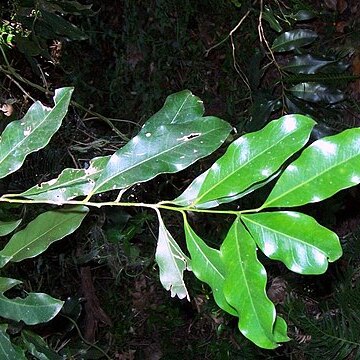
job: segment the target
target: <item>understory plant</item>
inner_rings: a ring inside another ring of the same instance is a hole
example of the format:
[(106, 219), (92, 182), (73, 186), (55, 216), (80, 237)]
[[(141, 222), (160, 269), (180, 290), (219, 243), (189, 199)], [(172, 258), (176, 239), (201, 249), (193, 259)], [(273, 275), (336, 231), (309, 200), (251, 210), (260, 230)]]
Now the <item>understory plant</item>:
[[(125, 192), (137, 183), (149, 181), (161, 173), (176, 173), (224, 146), (233, 128), (226, 122), (214, 116), (204, 116), (203, 102), (189, 91), (185, 90), (169, 96), (163, 107), (146, 122), (137, 135), (112, 155), (94, 158), (84, 169), (66, 168), (58, 177), (34, 186), (18, 194), (1, 194), (0, 200), (1, 207), (9, 203), (50, 205), (51, 209), (42, 213), (25, 225), (21, 225), (21, 219), (0, 223), (1, 236), (16, 231), (0, 252), (0, 267), (40, 255), (54, 242), (63, 238), (77, 229), (92, 207), (110, 206), (114, 212), (120, 207), (143, 207), (155, 211), (158, 217), (159, 229), (156, 257), (162, 285), (175, 297), (190, 299), (183, 277), (185, 271), (192, 271), (197, 278), (210, 286), (217, 305), (226, 312), (238, 318), (238, 326), (241, 333), (261, 348), (272, 349), (289, 340), (286, 323), (266, 294), (267, 271), (258, 258), (258, 252), (275, 261), (280, 261), (294, 273), (316, 275), (326, 272), (329, 263), (341, 258), (342, 252), (338, 235), (319, 224), (315, 219), (291, 208), (327, 199), (340, 190), (360, 183), (360, 129), (350, 129), (338, 134), (320, 139), (307, 146), (315, 121), (304, 115), (286, 115), (270, 122), (261, 130), (238, 137), (228, 145), (224, 154), (207, 170), (201, 174), (175, 199), (150, 203), (121, 201)], [(27, 155), (46, 146), (66, 115), (73, 88), (62, 88), (55, 91), (53, 108), (35, 102), (22, 119), (11, 122), (2, 133), (0, 143), (0, 178), (4, 178), (21, 167)], [(10, 298), (5, 295), (6, 291), (19, 284), (19, 280), (2, 277), (0, 281), (0, 315), (4, 318), (31, 324), (49, 321), (59, 313), (63, 302), (44, 294), (31, 293), (25, 298)], [(195, 231), (189, 219), (189, 212), (205, 218), (211, 214), (232, 218), (232, 223), (219, 248), (212, 248)], [(239, 209), (229, 204), (272, 182), (274, 186), (261, 206), (253, 209)], [(181, 213), (187, 249), (182, 249), (166, 227), (162, 214), (167, 211)], [(24, 348), (15, 347), (6, 333), (6, 325), (2, 325), (0, 332), (1, 351), (16, 354), (13, 358), (25, 359)], [(116, 192), (112, 201), (102, 201), (98, 195), (109, 191)], [(34, 346), (26, 348), (33, 355)]]

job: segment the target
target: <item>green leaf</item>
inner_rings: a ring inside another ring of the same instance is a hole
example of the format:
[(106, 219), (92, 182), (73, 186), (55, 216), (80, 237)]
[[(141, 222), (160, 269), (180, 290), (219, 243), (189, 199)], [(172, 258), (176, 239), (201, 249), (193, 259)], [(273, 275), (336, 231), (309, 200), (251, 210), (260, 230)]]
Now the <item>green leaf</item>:
[(227, 301), (230, 305), (236, 309), (239, 315), (239, 321), (238, 326), (243, 335), (252, 341), (258, 346), (269, 349), (277, 348), (277, 344), (274, 338), (273, 329), (276, 317), (275, 307), (266, 294), (266, 285), (267, 279), (266, 270), (258, 260), (256, 252), (256, 244), (242, 224), (238, 217), (231, 227), (221, 247), (221, 257), (225, 266), (226, 272), (224, 287), (224, 294)]
[(320, 201), (330, 197), (339, 191), (343, 189), (351, 187), (360, 183), (360, 128), (355, 128), (346, 130), (339, 134), (332, 136), (326, 137), (316, 141), (303, 151), (300, 157), (288, 166), (280, 177), (266, 201), (261, 208), (278, 207), (292, 207)]
[[(77, 206), (71, 208), (49, 211), (40, 215), (32, 221), (22, 230), (14, 234), (10, 240), (0, 252), (0, 255), (10, 258), (10, 261), (17, 262), (21, 261), (25, 259), (34, 257), (45, 251), (52, 243), (61, 239), (75, 231), (80, 225), (82, 221), (87, 214), (89, 208), (82, 206)], [(3, 266), (6, 264), (0, 264)]]
[(20, 223), (21, 223), (22, 219), (18, 219), (20, 220), (6, 221), (8, 222), (0, 221), (0, 236), (4, 236), (9, 234), (17, 228)]
[(178, 198), (172, 202), (178, 205), (204, 208), (213, 207), (240, 197), (238, 195), (255, 185), (262, 182), (276, 172), (286, 159), (304, 146), (308, 139), (315, 122), (310, 118), (300, 115), (288, 115), (270, 123), (260, 131), (244, 135), (231, 144), (224, 155), (208, 170), (195, 179), (190, 185)]
[(315, 74), (319, 70), (326, 66), (335, 62), (335, 61), (331, 60), (327, 60), (320, 58), (315, 57), (310, 54), (306, 54), (304, 55), (297, 55), (292, 58), (286, 65), (282, 67), (282, 70), (298, 74)]
[(292, 50), (311, 44), (318, 37), (317, 33), (311, 30), (307, 29), (297, 29), (285, 32), (276, 38), (273, 43), (272, 47), (272, 51), (277, 52), (283, 52)]
[(183, 274), (185, 270), (189, 268), (190, 259), (186, 256), (173, 238), (165, 226), (160, 214), (158, 211), (159, 227), (159, 234), (157, 247), (155, 257), (157, 263), (159, 267), (160, 276), (160, 280), (164, 288), (171, 291), (171, 296), (173, 297), (177, 296), (181, 299), (186, 298), (190, 301), (189, 295), (183, 279)]
[(184, 217), (184, 225), (187, 247), (189, 251), (191, 259), (191, 268), (197, 278), (206, 283), (211, 287), (215, 301), (220, 308), (232, 315), (237, 316), (237, 313), (234, 308), (230, 306), (225, 298), (223, 291), (223, 287), (225, 278), (225, 269), (219, 251), (208, 246), (191, 228), (185, 216)]
[(57, 354), (57, 353), (50, 349), (46, 342), (38, 335), (32, 332), (26, 330), (22, 330), (21, 335), (24, 344), (28, 351), (35, 357), (40, 360), (61, 360), (64, 358)]
[(291, 340), (287, 335), (287, 325), (284, 319), (278, 316), (277, 316), (275, 321), (274, 328), (273, 333), (274, 331), (274, 340), (277, 342), (285, 342)]
[(112, 155), (107, 165), (96, 182), (93, 192), (96, 193), (117, 189), (125, 188), (140, 182), (149, 180), (162, 173), (173, 173), (184, 169), (199, 159), (210, 154), (214, 151), (225, 141), (231, 130), (231, 126), (222, 120), (215, 117), (202, 117), (180, 124), (170, 124), (158, 126), (150, 131), (146, 127), (135, 137), (131, 140), (122, 148)]
[(22, 352), (17, 350), (15, 346), (11, 341), (7, 333), (6, 332), (8, 325), (6, 324), (0, 324), (0, 358), (8, 360), (26, 360), (26, 358)]
[(313, 11), (309, 10), (300, 10), (294, 14), (291, 14), (291, 18), (292, 18), (297, 21), (305, 21), (310, 20), (316, 17), (316, 15)]
[(338, 259), (342, 255), (342, 251), (338, 236), (333, 232), (317, 223), (315, 219), (307, 215), (296, 212), (285, 211), (283, 212), (278, 212), (251, 214), (241, 216), (249, 231), (259, 247), (265, 255), (272, 259), (281, 261), (292, 271), (302, 274), (322, 274), (327, 270), (328, 264), (328, 260), (332, 262)]
[(29, 293), (27, 297), (10, 299), (1, 294), (0, 295), (0, 316), (9, 319), (16, 321), (22, 321), (28, 325), (32, 325), (47, 322), (54, 318), (62, 308), (63, 302), (48, 295), (43, 293)]
[(17, 285), (21, 284), (23, 282), (15, 279), (0, 277), (0, 293), (3, 293)]
[(1, 135), (0, 142), (0, 179), (19, 169), (22, 165), (27, 155), (40, 149), (46, 146), (49, 142), (54, 133), (58, 130), (67, 111), (73, 89), (71, 88), (56, 89), (54, 98), (55, 106), (52, 108), (46, 107), (38, 101), (33, 104), (25, 115), (23, 119), (11, 122), (5, 129)]
[(274, 15), (273, 11), (272, 10), (269, 6), (265, 6), (262, 15), (263, 19), (267, 21), (272, 29), (276, 31), (277, 32), (281, 32), (282, 30), (282, 28), (279, 22)]
[(79, 196), (88, 195), (92, 190), (96, 181), (110, 158), (110, 156), (106, 156), (102, 157), (98, 157), (91, 160), (88, 169), (64, 169), (60, 175), (55, 179), (45, 182), (35, 186), (20, 194), (11, 195), (7, 194), (6, 197), (20, 196), (36, 200), (42, 200), (53, 201), (57, 203), (61, 203)]
[(163, 107), (155, 114), (149, 118), (146, 122), (143, 127), (147, 132), (162, 125), (171, 124), (180, 124), (193, 121), (198, 118), (203, 116), (205, 110), (202, 101), (188, 90), (184, 90), (173, 94), (169, 95), (166, 99)]
[(321, 84), (315, 83), (300, 83), (290, 88), (290, 92), (295, 96), (303, 100), (315, 103), (323, 102), (329, 104), (334, 104), (344, 100), (345, 95), (341, 90), (337, 89), (333, 89), (327, 86)]

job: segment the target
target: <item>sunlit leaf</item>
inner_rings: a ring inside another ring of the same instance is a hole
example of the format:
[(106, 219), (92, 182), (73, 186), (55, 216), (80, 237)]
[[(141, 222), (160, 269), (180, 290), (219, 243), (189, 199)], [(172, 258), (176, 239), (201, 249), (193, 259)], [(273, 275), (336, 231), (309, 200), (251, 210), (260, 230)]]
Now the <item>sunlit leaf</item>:
[(317, 33), (311, 30), (307, 29), (297, 29), (285, 32), (276, 38), (273, 43), (272, 47), (272, 51), (277, 52), (283, 52), (288, 51), (311, 44), (318, 37)]
[[(61, 239), (75, 231), (80, 225), (82, 221), (87, 214), (88, 208), (81, 206), (77, 206), (75, 207), (49, 211), (40, 215), (28, 224), (25, 228), (14, 234), (6, 245), (0, 252), (0, 256), (8, 257), (10, 261), (17, 262), (24, 260), (24, 259), (34, 257), (45, 251), (52, 243)], [(6, 264), (0, 264), (3, 266)]]
[(160, 280), (164, 288), (171, 291), (171, 296), (173, 297), (177, 296), (181, 299), (186, 298), (190, 301), (189, 295), (183, 279), (183, 274), (185, 270), (189, 268), (190, 259), (186, 256), (166, 228), (158, 211), (159, 227), (159, 231), (158, 242), (155, 257), (157, 263), (159, 267), (160, 276)]
[(277, 344), (274, 338), (273, 331), (276, 315), (275, 306), (266, 295), (266, 286), (267, 278), (265, 269), (257, 258), (255, 242), (242, 224), (238, 217), (231, 227), (221, 247), (221, 257), (224, 264), (226, 273), (224, 285), (224, 294), (227, 301), (230, 305), (236, 309), (239, 315), (239, 328), (243, 335), (252, 341), (257, 345), (264, 348), (271, 349), (276, 348)]
[(322, 84), (314, 83), (300, 83), (290, 88), (290, 92), (295, 96), (303, 100), (315, 103), (324, 102), (322, 103), (334, 104), (344, 100), (345, 95), (341, 90), (337, 89), (333, 89), (329, 87)]
[(287, 71), (294, 73), (301, 74), (315, 74), (319, 70), (326, 66), (335, 62), (335, 61), (331, 60), (327, 60), (320, 58), (315, 57), (310, 54), (303, 55), (296, 55), (290, 59), (286, 66), (282, 66), (282, 70)]
[(184, 227), (186, 238), (187, 247), (189, 251), (191, 259), (191, 268), (197, 278), (202, 281), (208, 284), (212, 289), (214, 298), (219, 307), (225, 311), (237, 317), (237, 313), (234, 308), (229, 305), (224, 296), (223, 288), (225, 277), (225, 268), (219, 251), (208, 246), (193, 230), (192, 230), (184, 215)]
[(308, 140), (312, 129), (315, 123), (312, 119), (301, 115), (288, 115), (270, 123), (260, 131), (244, 135), (232, 143), (221, 158), (213, 164), (211, 168), (194, 180), (186, 190), (173, 202), (178, 205), (205, 208), (213, 207), (239, 197), (238, 195), (250, 188), (255, 189), (254, 185), (264, 185), (263, 181), (275, 173), (286, 159), (302, 148)]
[(8, 325), (6, 324), (0, 324), (0, 358), (5, 360), (27, 360), (22, 351), (19, 351), (11, 341), (8, 334), (6, 332)]
[(0, 142), (0, 179), (19, 169), (22, 165), (27, 155), (40, 149), (46, 146), (49, 142), (54, 133), (58, 130), (67, 111), (73, 89), (71, 88), (62, 88), (55, 90), (54, 102), (55, 104), (53, 108), (46, 107), (38, 101), (33, 104), (23, 118), (23, 119), (11, 122), (5, 129), (1, 135)]
[(13, 231), (18, 227), (22, 220), (20, 219), (21, 220), (5, 221), (0, 221), (0, 236), (4, 236), (9, 234)]
[(338, 236), (333, 232), (317, 223), (311, 216), (296, 212), (285, 211), (281, 212), (262, 213), (242, 215), (242, 219), (259, 247), (265, 255), (272, 259), (281, 261), (292, 271), (303, 274), (322, 274), (327, 270), (328, 264), (328, 260), (332, 262), (336, 260), (342, 255), (342, 251)]
[(300, 157), (288, 166), (278, 180), (269, 196), (261, 208), (276, 207), (289, 207), (302, 205), (317, 202), (330, 197), (340, 190), (351, 187), (360, 183), (360, 128), (355, 128), (346, 130), (339, 134), (332, 136), (326, 137), (316, 141), (303, 151)]
[(278, 316), (277, 315), (275, 322), (273, 331), (274, 339), (277, 342), (285, 342), (290, 340), (290, 339), (287, 335), (287, 325), (284, 319)]

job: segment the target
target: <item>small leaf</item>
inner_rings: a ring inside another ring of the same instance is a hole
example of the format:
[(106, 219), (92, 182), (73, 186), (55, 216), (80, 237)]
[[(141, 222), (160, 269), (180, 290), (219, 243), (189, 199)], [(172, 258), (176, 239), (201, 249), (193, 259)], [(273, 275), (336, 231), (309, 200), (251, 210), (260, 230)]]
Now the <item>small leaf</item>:
[(281, 212), (262, 213), (243, 215), (241, 217), (259, 247), (265, 255), (272, 259), (281, 261), (292, 271), (302, 274), (322, 274), (327, 270), (328, 264), (328, 260), (332, 262), (338, 259), (342, 255), (342, 251), (338, 236), (333, 232), (317, 223), (313, 218), (302, 213), (285, 211)]
[(305, 21), (310, 20), (316, 17), (316, 15), (313, 11), (307, 10), (300, 10), (296, 13), (291, 15), (292, 18), (297, 21)]
[(267, 21), (272, 29), (276, 31), (277, 32), (281, 32), (282, 30), (282, 28), (279, 22), (274, 15), (272, 9), (267, 6), (265, 6), (262, 15), (263, 19)]
[(155, 258), (159, 268), (160, 276), (160, 280), (164, 288), (171, 291), (171, 296), (175, 298), (176, 294), (180, 299), (187, 298), (190, 302), (190, 298), (185, 284), (183, 278), (184, 271), (189, 268), (190, 259), (186, 256), (166, 228), (159, 212), (158, 211), (159, 227), (159, 235)]
[(286, 65), (282, 67), (282, 70), (298, 74), (315, 74), (319, 70), (326, 66), (335, 62), (335, 61), (331, 60), (327, 60), (320, 58), (315, 57), (310, 54), (306, 54), (304, 55), (297, 55), (292, 58)]
[(277, 316), (275, 321), (274, 328), (274, 340), (277, 342), (285, 342), (291, 340), (287, 335), (287, 325), (284, 319), (278, 316)]
[(318, 37), (317, 33), (311, 30), (307, 29), (296, 29), (284, 33), (277, 37), (274, 41), (272, 47), (272, 51), (277, 52), (283, 52), (288, 51), (311, 44)]
[(225, 277), (225, 272), (224, 265), (220, 256), (220, 252), (208, 246), (191, 228), (187, 221), (186, 217), (184, 215), (184, 227), (186, 238), (187, 247), (191, 257), (191, 268), (197, 278), (206, 283), (211, 287), (215, 301), (220, 308), (232, 315), (237, 316), (237, 313), (234, 308), (229, 305), (224, 296), (223, 292), (223, 288)]
[(290, 88), (290, 92), (295, 96), (303, 100), (315, 103), (323, 102), (329, 104), (334, 104), (344, 100), (345, 95), (341, 90), (337, 89), (333, 89), (327, 86), (321, 84), (315, 83), (300, 83)]
[(0, 277), (0, 293), (3, 293), (17, 285), (21, 284), (23, 282), (15, 279)]
[(299, 158), (289, 165), (280, 177), (266, 201), (261, 208), (276, 207), (292, 207), (320, 201), (330, 197), (339, 191), (343, 189), (351, 187), (360, 183), (360, 128), (355, 128), (346, 130), (339, 134), (332, 136), (326, 137), (316, 141), (303, 151)]
[(20, 196), (36, 200), (42, 200), (53, 201), (57, 203), (61, 203), (79, 196), (88, 195), (92, 190), (96, 181), (109, 160), (111, 156), (106, 156), (102, 157), (98, 157), (91, 160), (88, 169), (64, 169), (57, 178), (40, 184), (35, 186), (20, 194), (11, 195), (7, 194), (5, 197), (16, 197)]
[(162, 125), (149, 131), (146, 127), (135, 137), (131, 140), (122, 148), (112, 155), (107, 165), (96, 182), (93, 192), (96, 193), (117, 189), (125, 188), (140, 182), (149, 180), (162, 173), (173, 173), (184, 169), (199, 159), (210, 154), (214, 151), (225, 141), (231, 130), (231, 126), (227, 123), (220, 119), (215, 117), (202, 117), (180, 124), (172, 124)]
[(232, 143), (221, 158), (213, 164), (211, 168), (194, 180), (190, 185), (178, 198), (173, 201), (176, 205), (204, 208), (213, 207), (240, 197), (237, 195), (256, 185), (264, 185), (263, 181), (275, 173), (286, 159), (302, 148), (308, 140), (312, 129), (315, 123), (312, 119), (301, 115), (288, 115), (270, 123), (260, 131), (244, 135)]
[(33, 104), (25, 115), (23, 119), (11, 122), (5, 129), (1, 135), (0, 142), (0, 179), (19, 169), (22, 165), (27, 155), (40, 149), (46, 146), (49, 142), (54, 133), (58, 130), (67, 111), (73, 89), (71, 88), (56, 89), (54, 98), (55, 106), (52, 108), (46, 107), (38, 101)]
[(41, 323), (47, 322), (54, 318), (62, 308), (63, 302), (43, 293), (29, 293), (27, 297), (21, 298), (10, 299), (1, 294), (0, 295), (0, 316), (9, 319), (16, 321), (22, 321), (29, 325), (35, 325)]
[(8, 326), (7, 324), (0, 324), (0, 358), (8, 360), (27, 360), (23, 353), (16, 348), (14, 344), (13, 345), (6, 331)]
[(277, 344), (274, 338), (273, 331), (276, 315), (275, 307), (266, 294), (266, 286), (267, 278), (265, 269), (257, 259), (255, 242), (251, 237), (242, 224), (238, 217), (231, 227), (221, 247), (221, 257), (225, 266), (226, 272), (224, 287), (224, 294), (227, 301), (230, 305), (236, 309), (239, 315), (239, 328), (243, 335), (253, 342), (258, 346), (269, 349), (277, 348)]
[(21, 220), (16, 220), (4, 222), (5, 221), (0, 221), (0, 236), (4, 236), (9, 234), (13, 231), (18, 227), (22, 220), (20, 219)]
[(88, 208), (81, 206), (77, 206), (71, 208), (49, 211), (40, 215), (32, 221), (22, 230), (14, 234), (10, 240), (0, 252), (1, 256), (9, 257), (10, 261), (17, 262), (21, 261), (25, 259), (34, 257), (45, 251), (52, 243), (61, 239), (75, 231), (80, 225), (82, 221), (87, 214)]

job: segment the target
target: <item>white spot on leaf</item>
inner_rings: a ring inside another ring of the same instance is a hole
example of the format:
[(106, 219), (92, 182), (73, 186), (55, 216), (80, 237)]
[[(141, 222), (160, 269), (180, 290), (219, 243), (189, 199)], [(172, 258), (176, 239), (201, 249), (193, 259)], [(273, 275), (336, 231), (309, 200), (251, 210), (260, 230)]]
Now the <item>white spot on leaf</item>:
[(283, 130), (286, 132), (291, 132), (296, 129), (297, 122), (295, 117), (291, 115), (290, 115), (288, 116), (287, 116), (283, 124), (282, 125)]
[(350, 180), (352, 183), (356, 184), (360, 183), (360, 177), (356, 175), (353, 175)]
[(145, 135), (146, 137), (150, 137), (152, 134), (149, 132), (148, 131)]
[(274, 243), (269, 242), (265, 242), (264, 246), (264, 250), (263, 251), (266, 256), (270, 256), (275, 253), (276, 249), (276, 247)]
[(332, 155), (336, 154), (337, 146), (337, 145), (326, 140), (317, 140), (319, 141), (315, 142), (313, 146), (318, 149), (325, 155)]

